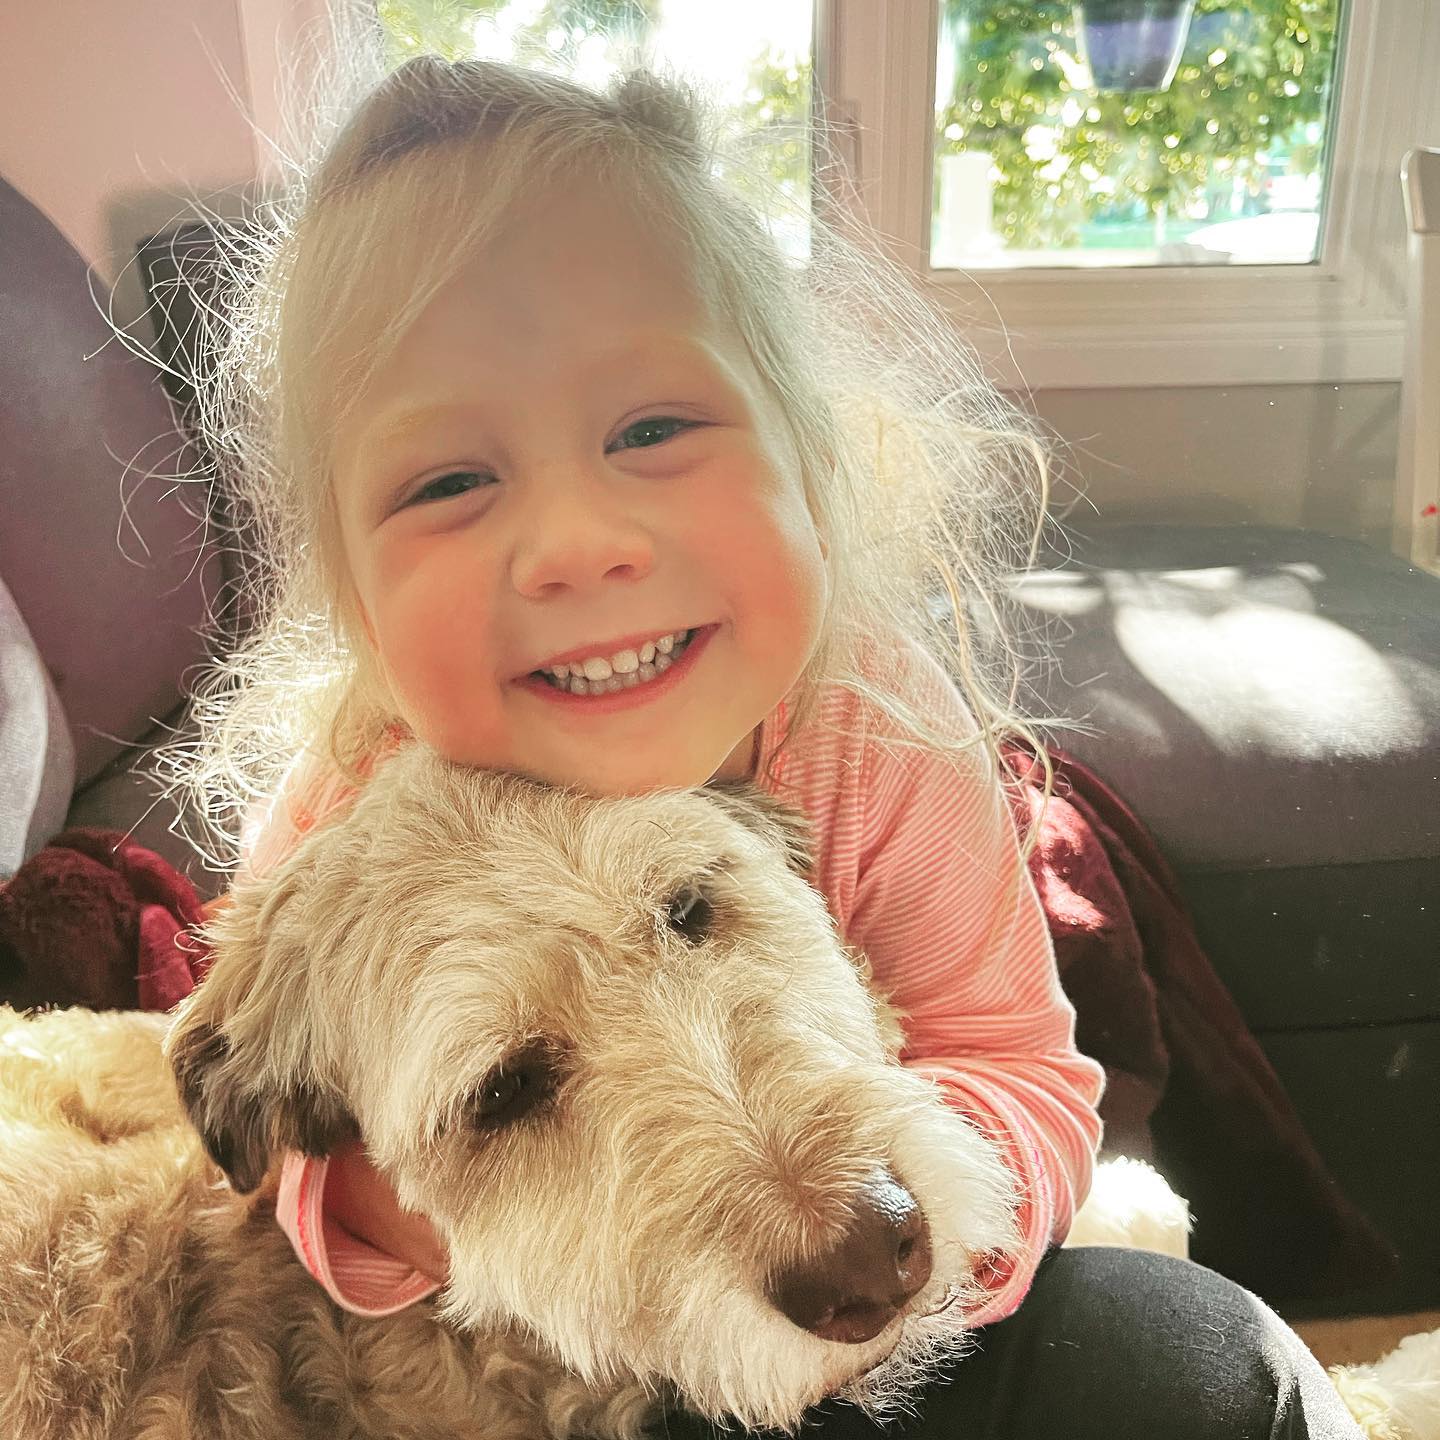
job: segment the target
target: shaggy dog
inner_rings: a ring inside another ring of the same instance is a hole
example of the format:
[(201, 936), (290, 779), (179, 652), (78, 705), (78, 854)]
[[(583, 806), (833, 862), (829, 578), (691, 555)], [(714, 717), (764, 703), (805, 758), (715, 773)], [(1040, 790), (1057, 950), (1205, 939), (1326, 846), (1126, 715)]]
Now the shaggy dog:
[[(794, 1427), (807, 1405), (836, 1392), (883, 1416), (962, 1343), (975, 1258), (1014, 1245), (1012, 1184), (991, 1143), (897, 1061), (901, 1032), (803, 875), (803, 843), (794, 820), (758, 792), (714, 790), (597, 800), (443, 763), (413, 746), (382, 767), (347, 819), (313, 834), (271, 878), (236, 884), (232, 905), (209, 923), (214, 968), (168, 1028), (144, 1015), (0, 1012), (0, 1433), (6, 1440), (479, 1439), (638, 1435), (665, 1397), (754, 1426)], [(358, 1132), (406, 1206), (428, 1214), (451, 1251), (452, 1275), (439, 1297), (382, 1320), (342, 1313), (296, 1260), (273, 1218), (273, 1163), (287, 1146), (321, 1155)]]

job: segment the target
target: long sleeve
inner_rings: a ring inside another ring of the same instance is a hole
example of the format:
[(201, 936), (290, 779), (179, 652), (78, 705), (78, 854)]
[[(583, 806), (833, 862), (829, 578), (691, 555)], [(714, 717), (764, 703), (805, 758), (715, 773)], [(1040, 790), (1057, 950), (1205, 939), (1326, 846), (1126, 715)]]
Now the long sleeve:
[[(334, 762), (317, 750), (304, 749), (291, 760), (273, 796), (250, 807), (242, 819), (240, 847), (241, 872), (257, 877), (265, 874), (292, 852), (312, 829), (349, 807), (359, 793), (356, 785), (344, 777)], [(395, 721), (384, 729), (375, 749), (358, 767), (360, 776), (366, 776), (409, 736), (404, 724)]]
[[(288, 1151), (283, 1158), (276, 1201), (276, 1219), (303, 1265), (342, 1310), (369, 1317), (391, 1315), (438, 1291), (440, 1283), (407, 1263), (351, 1234), (328, 1214), (331, 1195), (329, 1158)], [(336, 816), (354, 800), (357, 789), (312, 752), (301, 752), (289, 767), (272, 798), (248, 811), (242, 826), (241, 864), (245, 873), (262, 878), (284, 860), (316, 826)]]
[(334, 771), (321, 765), (310, 752), (301, 751), (291, 763), (270, 800), (250, 807), (242, 821), (240, 861), (243, 873), (257, 877), (265, 875), (298, 846), (303, 838), (318, 822), (352, 800), (356, 791)]
[(903, 1064), (940, 1084), (948, 1101), (1001, 1146), (1017, 1180), (1021, 1250), (987, 1276), (990, 1297), (972, 1319), (977, 1325), (1005, 1316), (1018, 1305), (1048, 1244), (1062, 1240), (1089, 1185), (1101, 1127), (1096, 1107), (1104, 1082), (1101, 1067), (1075, 1050), (1073, 1009), (1062, 993), (1044, 915), (1019, 852), (999, 783), (976, 761), (959, 769), (918, 751), (875, 754), (864, 789), (877, 833), (861, 860), (847, 934), (869, 957), (878, 981), (905, 1017)]
[[(999, 1144), (1017, 1182), (1020, 1247), (1014, 1255), (998, 1257), (981, 1277), (989, 1296), (970, 1318), (979, 1325), (1002, 1318), (1019, 1306), (1046, 1247), (1061, 1240), (1088, 1191), (1101, 1129), (1096, 1106), (1103, 1087), (1103, 1069), (1075, 1049), (1073, 1009), (1062, 991), (1045, 917), (1022, 859), (1003, 790), (981, 746), (954, 759), (872, 738), (873, 720), (857, 697), (839, 691), (830, 701), (820, 742), (785, 766), (779, 793), (799, 798), (819, 836), (816, 879), (848, 941), (866, 953), (879, 987), (904, 1017), (903, 1064), (935, 1081), (950, 1104)], [(912, 656), (912, 697), (934, 721), (953, 734), (974, 734), (975, 726), (949, 679), (925, 657)]]

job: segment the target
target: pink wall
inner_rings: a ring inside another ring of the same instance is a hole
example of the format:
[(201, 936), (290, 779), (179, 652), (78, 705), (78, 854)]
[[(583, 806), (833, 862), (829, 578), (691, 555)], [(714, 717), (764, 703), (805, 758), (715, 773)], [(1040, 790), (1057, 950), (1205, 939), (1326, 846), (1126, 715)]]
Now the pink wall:
[(277, 124), (276, 77), (292, 53), (299, 27), (321, 7), (313, 0), (48, 0), (44, 5), (19, 1), (0, 14), (0, 173), (46, 212), (101, 274), (113, 280), (133, 256), (134, 242), (178, 214), (191, 188), (204, 196), (244, 185), (256, 178), (264, 148), (252, 133), (251, 118), (269, 130)]

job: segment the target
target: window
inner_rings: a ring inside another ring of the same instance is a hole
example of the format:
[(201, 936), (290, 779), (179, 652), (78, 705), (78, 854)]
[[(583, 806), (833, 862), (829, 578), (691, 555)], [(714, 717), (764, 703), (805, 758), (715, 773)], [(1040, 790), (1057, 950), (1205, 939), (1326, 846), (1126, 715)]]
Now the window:
[(1074, 5), (1067, 0), (938, 0), (935, 181), (930, 263), (938, 268), (1312, 262), (1317, 256), (1336, 52), (1338, 0), (1094, 0)]
[[(1415, 144), (1440, 144), (1440, 7), (1431, 0), (1348, 0), (1336, 9), (1332, 73), (1325, 99), (1321, 190), (1317, 202), (1315, 259), (1307, 263), (1254, 256), (1237, 264), (1149, 263), (1084, 267), (1002, 258), (985, 267), (931, 251), (940, 181), (937, 170), (937, 79), (941, 71), (942, 5), (939, 0), (822, 0), (816, 38), (817, 86), (831, 122), (853, 137), (847, 153), (854, 183), (835, 197), (857, 206), (894, 253), (964, 326), (997, 376), (1013, 386), (1043, 388), (1396, 380), (1400, 375), (1404, 308), (1404, 225), (1398, 178), (1401, 156)], [(1304, 131), (1267, 139), (1256, 159), (1287, 185), (1266, 206), (1296, 214), (1314, 190), (1296, 140), (1309, 143)], [(1064, 40), (1079, 1), (1011, 0), (1009, 12), (1050, 13)], [(965, 9), (1001, 9), (1000, 0), (965, 0)], [(1195, 18), (1223, 7), (1197, 0)], [(1307, 0), (1284, 0), (1297, 14)]]
[[(1415, 144), (1440, 144), (1440, 4), (1423, 0), (1174, 0), (1190, 16), (1169, 90), (1153, 92), (1130, 135), (1150, 133), (1166, 184), (1142, 183), (1116, 155), (1096, 158), (1126, 114), (1123, 96), (1089, 104), (1096, 52), (1078, 23), (1086, 0), (727, 0), (722, 19), (707, 0), (376, 0), (398, 60), (411, 48), (520, 59), (595, 83), (637, 56), (693, 74), (728, 109), (752, 164), (786, 204), (770, 208), (772, 229), (792, 255), (807, 254), (811, 172), (806, 132), (812, 76), (847, 176), (827, 198), (854, 207), (968, 332), (1001, 382), (1035, 388), (1397, 380), (1403, 343), (1404, 231), (1398, 179), (1400, 157)], [(993, 98), (973, 77), (981, 39), (1010, 59), (1009, 96), (1022, 89), (1032, 117), (1012, 116), (986, 137), (958, 118), (960, 107)], [(1237, 76), (1243, 63), (1253, 87), (1222, 103), (1202, 91)], [(989, 208), (990, 240), (982, 235), (987, 190), (1008, 203)], [(1043, 79), (1022, 88), (1018, 62)], [(1130, 10), (1142, 0), (1107, 0)]]

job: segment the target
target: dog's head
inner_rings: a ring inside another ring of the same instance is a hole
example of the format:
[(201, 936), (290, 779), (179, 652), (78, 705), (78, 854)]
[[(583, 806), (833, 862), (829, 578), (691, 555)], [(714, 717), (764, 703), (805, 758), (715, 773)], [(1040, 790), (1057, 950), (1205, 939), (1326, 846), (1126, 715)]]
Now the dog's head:
[[(180, 1094), (210, 1156), (241, 1194), (255, 1189), (284, 1149), (322, 1157), (360, 1133), (346, 1093), (354, 1069), (345, 1060), (367, 1000), (422, 973), (432, 981), (407, 988), (406, 1001), (435, 990), (439, 956), (464, 954), (465, 936), (484, 932), (474, 958), (521, 951), (521, 932), (572, 928), (561, 913), (568, 894), (609, 937), (617, 919), (641, 920), (641, 949), (667, 931), (690, 946), (715, 940), (726, 924), (741, 920), (745, 905), (714, 904), (722, 890), (730, 903), (739, 897), (735, 864), (759, 865), (771, 879), (778, 859), (798, 876), (809, 870), (804, 819), (749, 783), (724, 782), (706, 789), (703, 803), (679, 795), (607, 803), (556, 790), (520, 777), (448, 765), (417, 744), (391, 760), (346, 824), (320, 829), (263, 880), (242, 879), (203, 932), (214, 953), (206, 983), (182, 1006), (166, 1042)], [(830, 925), (808, 891), (790, 889), (809, 911), (811, 934)], [(627, 903), (604, 911), (605, 893), (623, 895), (631, 885)], [(383, 1031), (400, 1012), (373, 1006)]]
[[(823, 899), (804, 877), (803, 827), (759, 791), (731, 788), (601, 800), (446, 763), (412, 745), (384, 765), (344, 820), (314, 833), (268, 878), (236, 884), (231, 904), (209, 925), (214, 967), (180, 1012), (168, 1043), (182, 1094), (209, 1152), (239, 1190), (254, 1187), (285, 1147), (321, 1154), (359, 1133), (405, 1204), (428, 1215), (451, 1249), (446, 1313), (462, 1325), (521, 1327), (588, 1381), (633, 1377), (675, 1385), (700, 1410), (780, 1426), (892, 1353), (891, 1381), (932, 1344), (945, 1322), (914, 1319), (964, 1287), (973, 1250), (1003, 1248), (1011, 1239), (1009, 1186), (986, 1141), (940, 1103), (932, 1086), (895, 1064), (900, 1032), (837, 937)], [(877, 1177), (912, 1198), (935, 1264), (901, 1314), (873, 1334), (847, 1332), (825, 1297), (837, 1269), (869, 1265), (882, 1222)], [(885, 1400), (894, 1387), (874, 1382), (854, 1398)]]

